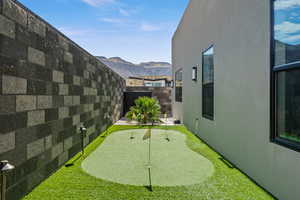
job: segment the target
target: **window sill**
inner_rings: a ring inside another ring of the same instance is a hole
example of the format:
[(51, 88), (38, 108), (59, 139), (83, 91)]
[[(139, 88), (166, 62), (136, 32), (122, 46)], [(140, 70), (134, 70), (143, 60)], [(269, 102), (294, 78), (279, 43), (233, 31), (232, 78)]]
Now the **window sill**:
[(296, 62), (294, 62), (281, 65), (277, 66), (274, 66), (273, 71), (277, 72), (282, 71), (290, 70), (295, 69), (299, 69), (300, 67), (300, 61)]
[(214, 121), (214, 117), (208, 115), (202, 114), (202, 117), (212, 121)]
[(273, 139), (272, 138), (271, 142), (281, 146), (283, 146), (287, 148), (295, 151), (300, 152), (300, 143), (295, 142), (285, 139), (277, 137)]
[(182, 103), (182, 101), (179, 101), (175, 100), (176, 103)]

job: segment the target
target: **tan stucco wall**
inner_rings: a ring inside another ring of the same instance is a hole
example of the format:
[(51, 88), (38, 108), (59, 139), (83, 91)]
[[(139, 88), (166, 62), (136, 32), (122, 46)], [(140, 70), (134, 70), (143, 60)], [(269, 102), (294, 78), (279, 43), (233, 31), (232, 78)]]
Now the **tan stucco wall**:
[[(270, 38), (270, 0), (191, 0), (173, 38), (173, 73), (179, 68), (183, 67), (183, 104), (173, 103), (174, 116), (181, 115), (185, 124), (218, 151), (225, 156), (262, 186), (281, 200), (297, 200), (300, 196), (300, 172), (300, 153), (275, 144), (270, 143), (270, 77), (270, 58), (269, 54)], [(202, 117), (201, 81), (202, 71), (201, 67), (198, 68), (198, 82), (191, 81), (192, 67), (197, 64), (202, 65), (201, 52), (207, 48), (214, 43), (215, 57), (215, 120), (211, 121)], [(195, 118), (199, 118), (199, 128), (196, 128)]]

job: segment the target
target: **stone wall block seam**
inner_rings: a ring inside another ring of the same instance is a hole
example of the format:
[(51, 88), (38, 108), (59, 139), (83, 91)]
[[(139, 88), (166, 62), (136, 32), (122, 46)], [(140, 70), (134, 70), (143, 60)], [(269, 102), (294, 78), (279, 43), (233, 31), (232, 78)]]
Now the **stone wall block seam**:
[(45, 110), (34, 110), (36, 111), (31, 111), (27, 113), (28, 118), (27, 125), (29, 127), (34, 126), (45, 123)]
[(15, 24), (14, 22), (8, 19), (2, 15), (0, 15), (0, 34), (2, 34), (13, 39), (15, 39), (16, 35), (16, 31), (15, 28), (16, 30)]
[(54, 70), (53, 71), (53, 82), (62, 83), (64, 83), (64, 73), (60, 71)]
[(65, 52), (64, 55), (64, 61), (70, 64), (73, 64), (73, 55), (69, 52)]
[(45, 140), (45, 149), (47, 150), (51, 148), (52, 147), (52, 143), (53, 137), (54, 136), (50, 135), (46, 137)]
[(81, 78), (80, 77), (75, 75), (74, 77), (73, 75), (73, 84), (79, 86), (81, 83)]
[(45, 145), (44, 138), (40, 138), (42, 139), (39, 139), (31, 143), (27, 144), (27, 159), (29, 159), (39, 155), (45, 151)]
[(58, 160), (58, 166), (60, 166), (67, 162), (69, 157), (69, 155), (67, 151), (65, 152), (63, 152), (63, 153), (59, 155)]
[(27, 81), (26, 79), (13, 76), (3, 75), (2, 78), (2, 93), (5, 94), (26, 94), (27, 92)]
[(22, 8), (14, 2), (11, 0), (2, 0), (3, 2), (3, 14), (12, 20), (13, 20), (25, 27), (27, 26), (27, 18), (28, 20), (27, 12), (26, 10)]
[(68, 95), (69, 93), (69, 85), (65, 84), (59, 84), (59, 95)]
[(48, 109), (53, 107), (53, 97), (51, 96), (46, 96), (42, 95), (44, 96), (37, 96), (37, 108), (40, 109)]
[(63, 142), (59, 143), (52, 147), (51, 152), (51, 156), (52, 160), (56, 158), (58, 156), (63, 152)]
[(58, 113), (59, 111), (59, 119), (63, 119), (69, 117), (69, 107), (60, 107)]
[(31, 47), (28, 47), (28, 61), (35, 64), (43, 66), (45, 66), (46, 62), (45, 53), (41, 51)]
[(34, 110), (36, 110), (37, 106), (37, 100), (36, 96), (28, 95), (17, 95), (16, 98), (16, 111), (19, 112)]
[(0, 134), (0, 154), (7, 152), (11, 150), (15, 149), (16, 144), (15, 143), (16, 139), (15, 138), (15, 132), (11, 132), (4, 134)]
[(43, 22), (35, 16), (33, 14), (29, 13), (28, 14), (28, 26), (29, 30), (36, 33), (42, 37), (45, 37), (46, 35), (46, 26), (44, 22)]
[(70, 137), (64, 140), (64, 151), (66, 151), (70, 149), (73, 145), (73, 137)]
[(17, 112), (16, 111), (16, 96), (14, 95), (0, 95), (0, 114), (4, 114)]

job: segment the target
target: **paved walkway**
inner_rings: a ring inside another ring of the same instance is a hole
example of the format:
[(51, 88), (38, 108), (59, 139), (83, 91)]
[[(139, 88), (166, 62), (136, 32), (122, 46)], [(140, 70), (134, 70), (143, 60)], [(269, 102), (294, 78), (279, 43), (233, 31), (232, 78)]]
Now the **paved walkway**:
[[(129, 121), (125, 118), (123, 118), (121, 119), (114, 124), (117, 125), (138, 125), (138, 122), (136, 121)], [(166, 125), (168, 126), (175, 125), (174, 122), (175, 119), (173, 118), (161, 118), (161, 122), (162, 121), (164, 122), (159, 125)], [(148, 125), (152, 125), (150, 124), (145, 124)], [(144, 123), (143, 125), (145, 125)]]

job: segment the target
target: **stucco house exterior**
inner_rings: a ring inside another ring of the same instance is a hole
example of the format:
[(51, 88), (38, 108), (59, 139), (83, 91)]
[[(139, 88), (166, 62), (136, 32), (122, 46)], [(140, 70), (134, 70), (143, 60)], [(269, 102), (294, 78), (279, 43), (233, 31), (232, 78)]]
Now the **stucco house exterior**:
[(300, 2), (296, 0), (191, 0), (173, 37), (172, 50), (173, 77), (175, 84), (172, 94), (173, 104), (173, 114), (176, 119), (180, 119), (186, 126), (262, 187), (279, 199), (290, 200), (300, 199), (300, 68)]

